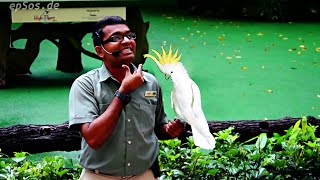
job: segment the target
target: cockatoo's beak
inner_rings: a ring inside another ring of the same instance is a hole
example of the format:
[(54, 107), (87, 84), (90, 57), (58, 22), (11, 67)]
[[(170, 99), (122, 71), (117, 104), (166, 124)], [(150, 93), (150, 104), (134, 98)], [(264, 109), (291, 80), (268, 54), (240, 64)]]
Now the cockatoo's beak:
[(171, 76), (169, 74), (165, 74), (165, 78), (166, 80), (170, 79)]

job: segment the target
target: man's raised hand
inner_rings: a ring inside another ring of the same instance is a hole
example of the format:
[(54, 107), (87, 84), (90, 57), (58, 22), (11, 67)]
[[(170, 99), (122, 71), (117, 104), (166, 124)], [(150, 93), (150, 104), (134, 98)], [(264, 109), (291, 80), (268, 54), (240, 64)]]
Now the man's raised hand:
[(136, 89), (143, 84), (144, 80), (143, 77), (142, 68), (142, 64), (139, 64), (137, 70), (135, 71), (131, 74), (130, 69), (127, 65), (122, 65), (122, 67), (126, 69), (126, 73), (124, 78), (121, 84), (119, 91), (125, 93), (130, 93), (134, 91)]

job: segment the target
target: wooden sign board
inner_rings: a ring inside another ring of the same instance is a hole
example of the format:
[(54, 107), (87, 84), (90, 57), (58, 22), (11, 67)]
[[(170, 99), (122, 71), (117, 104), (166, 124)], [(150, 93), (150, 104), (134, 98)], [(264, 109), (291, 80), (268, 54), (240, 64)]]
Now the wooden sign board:
[(12, 23), (21, 23), (25, 22), (29, 23), (58, 22), (58, 23), (63, 22), (95, 22), (101, 19), (106, 16), (111, 15), (116, 15), (120, 16), (126, 20), (126, 7), (98, 7), (96, 8), (68, 8), (46, 9), (32, 9), (18, 10), (16, 11), (12, 10)]

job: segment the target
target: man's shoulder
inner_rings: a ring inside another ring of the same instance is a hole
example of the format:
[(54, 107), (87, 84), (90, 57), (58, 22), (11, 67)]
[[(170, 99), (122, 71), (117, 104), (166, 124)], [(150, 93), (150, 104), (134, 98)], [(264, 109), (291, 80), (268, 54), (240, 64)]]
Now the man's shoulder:
[(99, 68), (95, 68), (97, 69), (93, 69), (89, 71), (84, 73), (77, 78), (77, 79), (86, 78), (93, 78), (97, 76), (98, 76)]
[(93, 69), (87, 72), (82, 74), (76, 78), (74, 82), (79, 82), (77, 83), (86, 82), (90, 81), (91, 82), (97, 79), (98, 79), (99, 75), (98, 77), (99, 70), (98, 67), (97, 69)]

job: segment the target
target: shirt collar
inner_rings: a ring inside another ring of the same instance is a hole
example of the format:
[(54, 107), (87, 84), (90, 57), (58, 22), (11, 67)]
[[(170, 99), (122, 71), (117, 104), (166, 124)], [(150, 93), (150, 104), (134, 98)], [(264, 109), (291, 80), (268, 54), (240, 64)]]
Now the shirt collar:
[(106, 67), (104, 63), (103, 63), (101, 67), (99, 69), (99, 82), (102, 82), (106, 80), (111, 77), (112, 77), (112, 75), (108, 69)]

